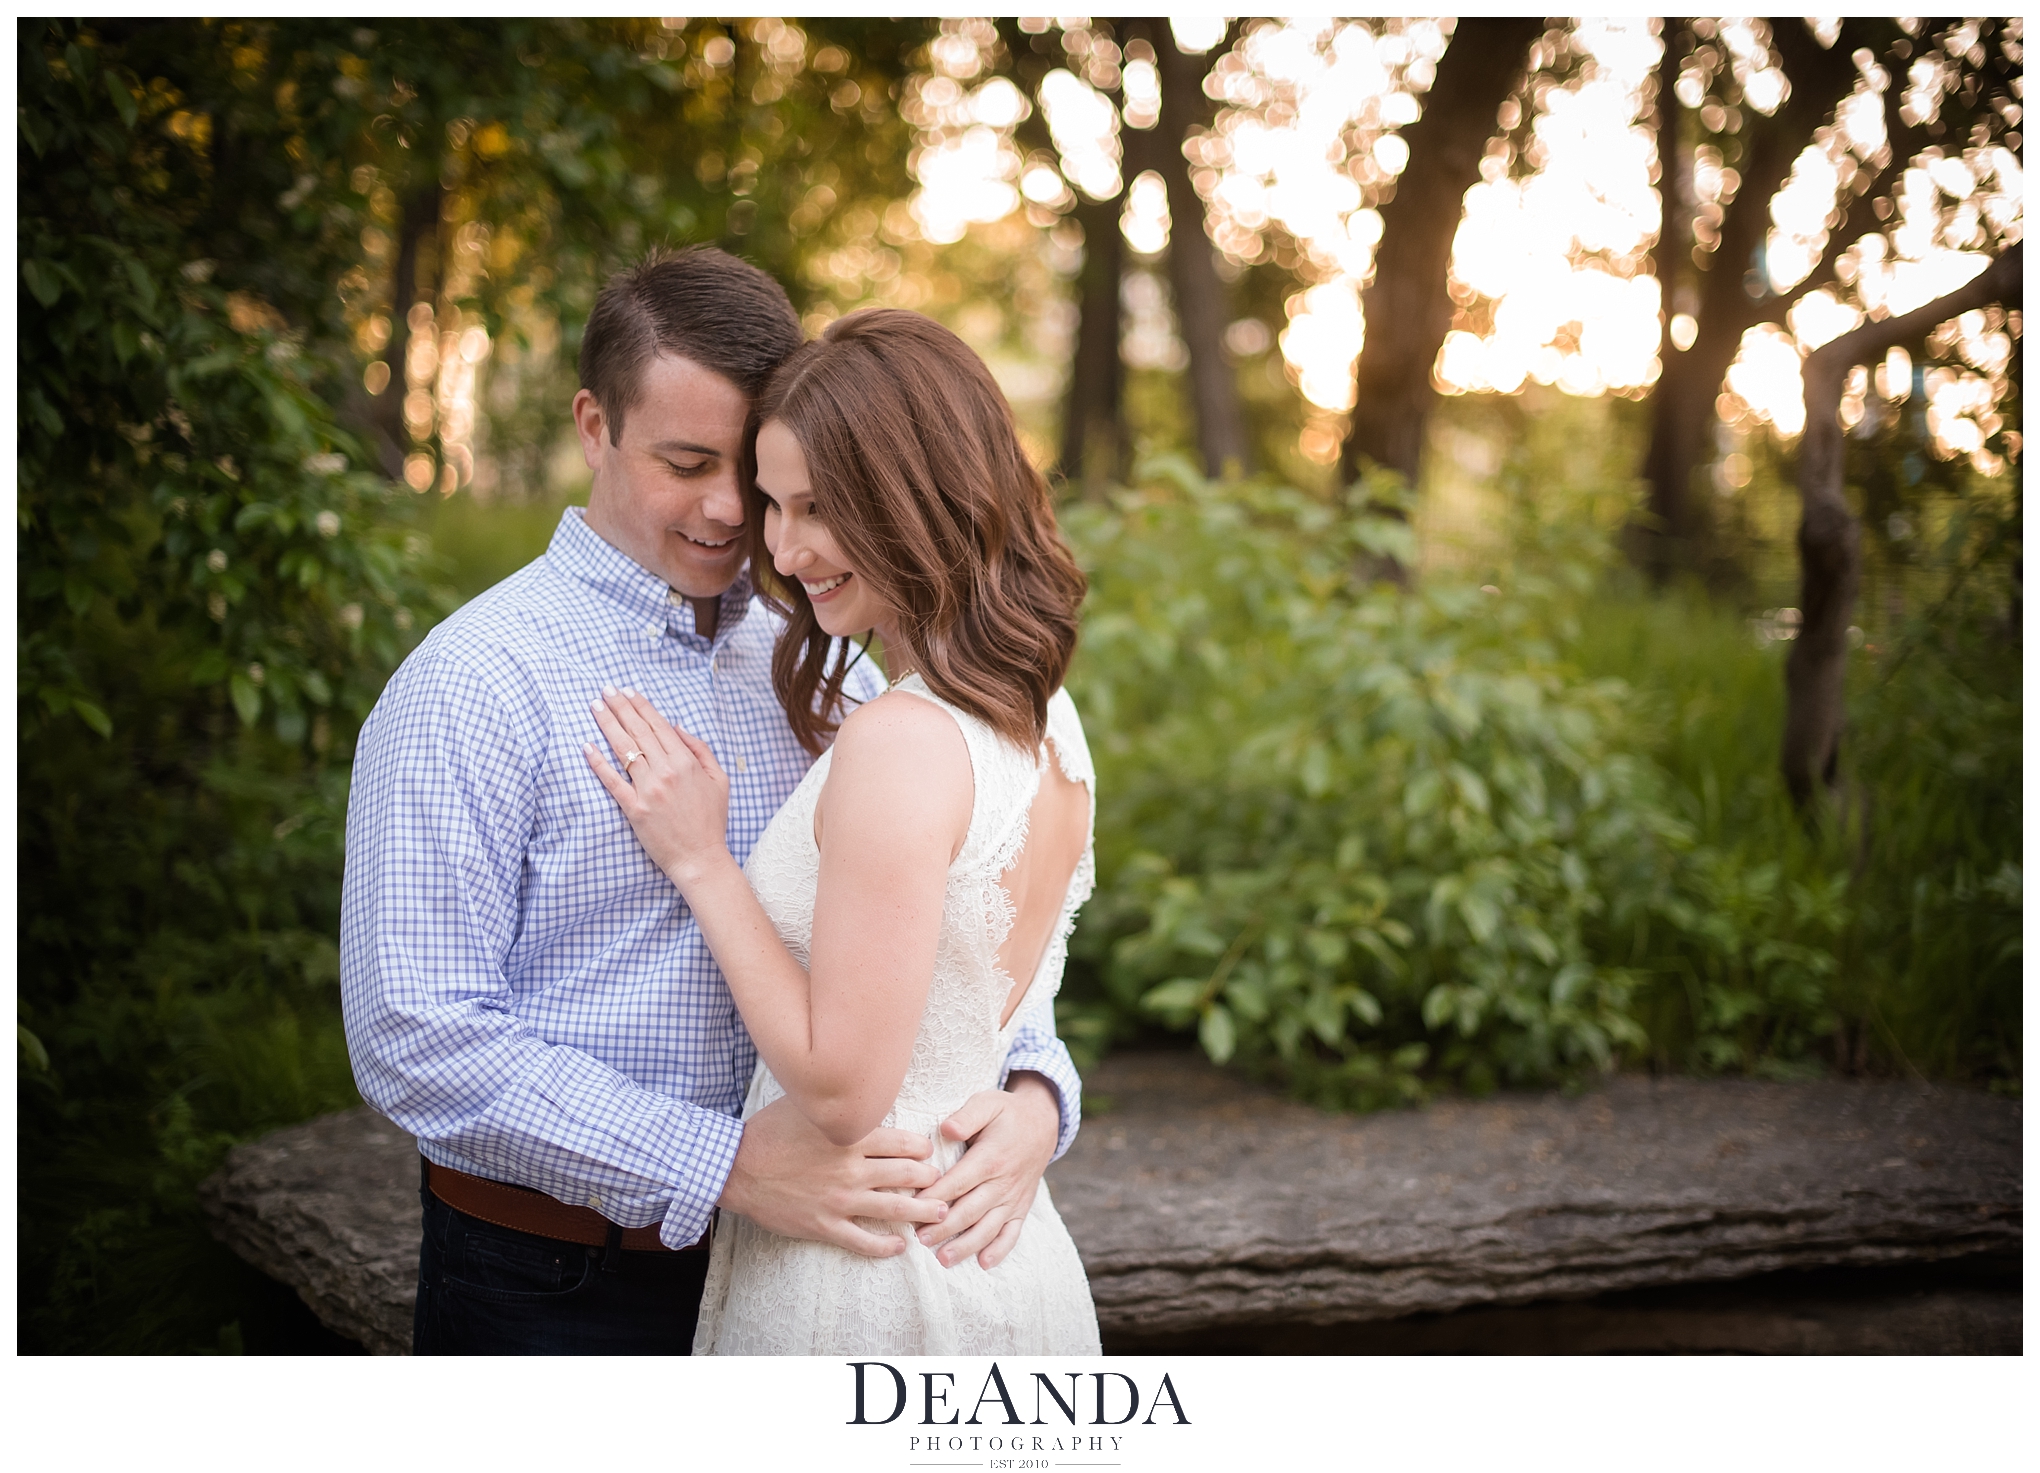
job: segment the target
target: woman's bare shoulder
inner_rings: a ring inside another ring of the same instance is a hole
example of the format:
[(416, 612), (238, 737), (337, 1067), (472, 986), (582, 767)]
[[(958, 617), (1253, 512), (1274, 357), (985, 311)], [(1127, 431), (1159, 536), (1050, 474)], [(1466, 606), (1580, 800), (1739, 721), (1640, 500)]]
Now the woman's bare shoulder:
[(944, 708), (904, 690), (894, 689), (861, 706), (845, 720), (836, 737), (831, 762), (831, 781), (901, 798), (910, 796), (916, 809), (932, 816), (933, 810), (958, 810), (967, 824), (974, 788), (969, 749), (956, 719)]
[(957, 719), (942, 706), (905, 688), (895, 687), (856, 708), (841, 725), (836, 742), (839, 754), (846, 743), (859, 748), (880, 744), (908, 743), (917, 746), (938, 748), (950, 746), (967, 760), (967, 750)]

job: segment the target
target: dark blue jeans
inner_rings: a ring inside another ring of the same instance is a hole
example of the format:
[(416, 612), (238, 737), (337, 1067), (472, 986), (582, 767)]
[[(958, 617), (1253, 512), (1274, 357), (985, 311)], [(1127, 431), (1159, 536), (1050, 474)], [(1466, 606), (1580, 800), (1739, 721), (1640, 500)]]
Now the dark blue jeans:
[(490, 1224), (459, 1212), (422, 1189), (424, 1220), (414, 1332), (415, 1354), (688, 1355), (690, 1351), (709, 1258), (708, 1252), (611, 1251), (539, 1237)]

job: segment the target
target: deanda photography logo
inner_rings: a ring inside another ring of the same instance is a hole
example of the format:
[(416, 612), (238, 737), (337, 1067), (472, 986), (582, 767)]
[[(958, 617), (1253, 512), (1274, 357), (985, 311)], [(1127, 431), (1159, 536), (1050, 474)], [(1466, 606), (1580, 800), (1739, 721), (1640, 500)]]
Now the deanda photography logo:
[[(958, 1465), (978, 1465), (998, 1469), (1047, 1468), (1054, 1455), (1084, 1454), (1092, 1466), (1113, 1466), (1155, 1436), (1147, 1430), (1192, 1426), (1192, 1418), (1170, 1372), (1147, 1372), (1147, 1383), (1116, 1370), (1026, 1370), (992, 1361), (982, 1373), (915, 1364), (904, 1369), (886, 1361), (846, 1362), (846, 1426), (890, 1430), (899, 1440), (899, 1451), (911, 1455), (944, 1454)], [(1156, 1445), (1140, 1449), (1160, 1453), (1166, 1450)]]

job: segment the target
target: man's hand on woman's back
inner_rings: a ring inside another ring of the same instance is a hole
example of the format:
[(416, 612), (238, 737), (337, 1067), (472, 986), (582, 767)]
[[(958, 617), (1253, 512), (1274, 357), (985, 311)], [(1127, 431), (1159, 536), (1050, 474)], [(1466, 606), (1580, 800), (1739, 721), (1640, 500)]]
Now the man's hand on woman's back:
[(1030, 1072), (1015, 1072), (1005, 1090), (984, 1091), (972, 1097), (941, 1126), (948, 1138), (971, 1143), (961, 1159), (922, 1197), (922, 1201), (948, 1201), (953, 1209), (939, 1222), (920, 1231), (920, 1241), (936, 1250), (943, 1265), (953, 1267), (976, 1255), (981, 1268), (994, 1269), (1015, 1247), (1045, 1170), (1054, 1155), (1060, 1118), (1058, 1093), (1044, 1077)]

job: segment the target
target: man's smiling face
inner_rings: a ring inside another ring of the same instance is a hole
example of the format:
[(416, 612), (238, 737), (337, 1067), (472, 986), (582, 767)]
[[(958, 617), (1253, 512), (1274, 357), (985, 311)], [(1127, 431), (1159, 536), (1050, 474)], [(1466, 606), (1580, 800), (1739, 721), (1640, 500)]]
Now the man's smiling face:
[(589, 528), (690, 599), (714, 599), (730, 587), (744, 563), (743, 504), (737, 481), (737, 463), (748, 407), (744, 393), (726, 378), (682, 357), (656, 354), (644, 366), (638, 400), (626, 410), (620, 442), (611, 443), (611, 420), (588, 390), (575, 395), (574, 417), (592, 479), (586, 520)]

